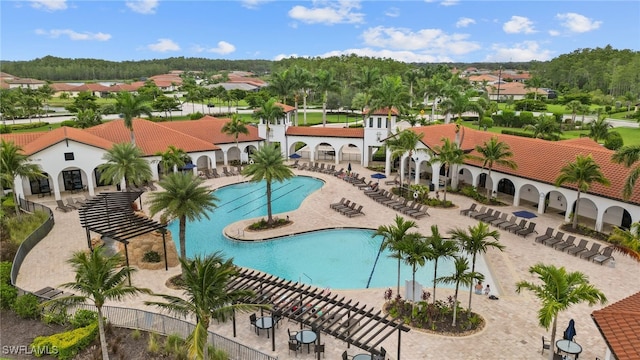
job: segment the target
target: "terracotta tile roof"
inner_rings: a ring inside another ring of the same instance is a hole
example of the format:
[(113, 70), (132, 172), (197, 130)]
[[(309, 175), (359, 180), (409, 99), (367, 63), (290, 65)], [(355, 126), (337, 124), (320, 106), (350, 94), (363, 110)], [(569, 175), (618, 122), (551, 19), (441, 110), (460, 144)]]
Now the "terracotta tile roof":
[(53, 83), (52, 85), (51, 83), (51, 88), (55, 91), (77, 91), (78, 85), (73, 85), (65, 83)]
[(599, 310), (592, 312), (591, 316), (607, 344), (617, 359), (640, 359), (640, 292), (639, 292)]
[(481, 82), (485, 80), (491, 83), (492, 82), (497, 82), (498, 80), (498, 76), (489, 74), (483, 74), (481, 75), (473, 75), (468, 77), (467, 79), (471, 82)]
[(29, 78), (14, 78), (12, 79), (8, 79), (4, 81), (6, 81), (10, 84), (45, 84), (46, 82), (41, 80)]
[[(150, 156), (162, 151), (166, 150), (168, 145), (173, 145), (184, 150), (186, 152), (206, 151), (219, 149), (217, 146), (193, 136), (180, 132), (145, 119), (133, 119), (133, 125), (137, 146), (142, 149), (145, 155)], [(84, 130), (87, 132), (115, 143), (130, 142), (130, 132), (124, 125), (124, 120), (115, 120)]]
[[(189, 134), (211, 144), (220, 144), (235, 143), (235, 138), (222, 132), (222, 127), (231, 119), (224, 119), (216, 118), (208, 115), (198, 120), (167, 122), (159, 123), (159, 125), (184, 133)], [(263, 139), (258, 136), (258, 129), (254, 126), (248, 125), (246, 129), (250, 130), (248, 135), (240, 134), (238, 138), (238, 142), (251, 141), (259, 141)]]
[(0, 138), (8, 142), (12, 142), (17, 145), (23, 148), (29, 144), (30, 142), (34, 141), (38, 138), (47, 132), (29, 132), (27, 133), (18, 133), (0, 134)]
[(282, 108), (285, 113), (287, 113), (291, 112), (295, 110), (295, 107), (284, 104), (277, 102), (274, 104)]
[[(549, 141), (480, 131), (465, 127), (462, 148), (469, 150), (474, 149), (476, 144), (481, 145), (493, 136), (497, 136), (499, 140), (508, 144), (514, 154), (513, 159), (518, 165), (518, 169), (514, 170), (503, 166), (495, 165), (493, 169), (501, 172), (546, 183), (553, 185), (562, 167), (569, 163), (574, 161), (578, 154), (586, 155), (591, 154), (605, 176), (612, 184), (608, 187), (598, 184), (593, 184), (589, 192), (595, 194), (622, 201), (622, 190), (626, 179), (631, 170), (622, 165), (613, 163), (610, 159), (614, 152), (603, 147), (598, 147), (591, 145), (584, 145), (587, 140), (577, 141)], [(424, 134), (423, 143), (430, 148), (436, 145), (442, 145), (441, 138), (446, 136), (453, 141), (455, 137), (455, 124), (444, 124), (411, 128), (416, 132)], [(640, 204), (640, 191), (635, 191), (629, 202), (635, 204)], [(480, 166), (481, 162), (468, 160), (467, 163)], [(575, 188), (567, 183), (566, 187)], [(478, 154), (472, 150), (471, 154)]]
[[(379, 115), (388, 116), (388, 108), (383, 108), (381, 109), (377, 109), (372, 112), (371, 115)], [(396, 108), (392, 108), (391, 111), (392, 116), (398, 116), (399, 114), (398, 110)], [(365, 112), (369, 110), (367, 109), (366, 109)]]
[(328, 137), (360, 138), (364, 138), (364, 128), (352, 128), (330, 127), (319, 127), (321, 126), (313, 127), (308, 127), (292, 126), (287, 129), (286, 135), (305, 136)]
[[(502, 95), (523, 95), (537, 91), (533, 88), (525, 88), (525, 84), (518, 82), (509, 82), (486, 87), (490, 94), (497, 94), (499, 86), (501, 96)], [(548, 93), (544, 90), (538, 87), (537, 92), (539, 94), (545, 95)]]
[(10, 87), (10, 85), (5, 81), (7, 80), (2, 79), (0, 82), (0, 88), (5, 89), (9, 89)]
[[(113, 144), (111, 141), (104, 139), (79, 129), (68, 127), (61, 127), (51, 131), (20, 134), (9, 134), (3, 135), (3, 138), (13, 138), (14, 142), (22, 147), (25, 154), (32, 155), (41, 151), (66, 139), (107, 150), (111, 148)], [(13, 135), (21, 135), (14, 138)]]

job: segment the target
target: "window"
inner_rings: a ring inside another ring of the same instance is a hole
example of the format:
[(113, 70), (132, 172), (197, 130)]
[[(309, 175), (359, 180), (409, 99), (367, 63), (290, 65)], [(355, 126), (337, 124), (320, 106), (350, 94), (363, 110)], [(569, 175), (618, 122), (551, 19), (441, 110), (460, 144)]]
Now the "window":
[(377, 127), (379, 128), (383, 127), (381, 125), (382, 123), (381, 122), (382, 120), (379, 116), (377, 119)]
[(373, 119), (371, 116), (369, 119), (369, 128), (373, 128)]
[(64, 153), (65, 161), (69, 161), (74, 160), (74, 153), (72, 152), (68, 152), (70, 153)]

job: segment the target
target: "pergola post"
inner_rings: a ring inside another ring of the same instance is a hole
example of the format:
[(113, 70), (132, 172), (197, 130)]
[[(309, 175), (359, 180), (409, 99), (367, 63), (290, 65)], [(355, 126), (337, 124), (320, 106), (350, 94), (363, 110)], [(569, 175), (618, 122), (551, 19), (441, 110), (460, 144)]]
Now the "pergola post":
[(163, 243), (164, 258), (165, 266), (165, 271), (168, 271), (167, 249), (166, 246), (166, 228), (165, 230), (164, 228), (160, 230), (162, 235)]
[[(125, 253), (126, 263), (127, 268), (129, 268), (129, 261), (128, 252), (128, 248), (127, 246), (128, 242), (124, 242), (125, 249)], [(131, 280), (130, 273), (127, 273), (128, 281), (129, 286), (131, 286)]]

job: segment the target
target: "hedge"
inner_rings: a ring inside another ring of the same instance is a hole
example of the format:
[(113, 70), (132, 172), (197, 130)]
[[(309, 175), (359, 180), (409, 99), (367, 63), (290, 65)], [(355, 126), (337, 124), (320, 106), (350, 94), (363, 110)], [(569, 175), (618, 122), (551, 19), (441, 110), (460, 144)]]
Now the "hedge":
[(36, 337), (31, 345), (35, 356), (40, 357), (44, 355), (51, 355), (63, 360), (73, 358), (81, 350), (85, 348), (93, 342), (98, 333), (98, 325), (97, 322), (88, 326), (49, 336), (44, 336)]

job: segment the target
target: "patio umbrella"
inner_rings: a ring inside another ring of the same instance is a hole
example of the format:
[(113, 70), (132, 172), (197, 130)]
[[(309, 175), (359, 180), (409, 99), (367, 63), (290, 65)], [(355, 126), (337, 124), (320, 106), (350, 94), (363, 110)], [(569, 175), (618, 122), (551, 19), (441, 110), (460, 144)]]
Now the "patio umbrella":
[(575, 322), (572, 318), (569, 322), (568, 326), (564, 332), (564, 336), (563, 337), (564, 339), (572, 341), (573, 339), (576, 335), (575, 324)]
[(289, 157), (293, 159), (297, 159), (301, 158), (301, 155), (297, 154), (298, 153), (294, 153), (289, 156)]
[(347, 171), (349, 173), (349, 175), (352, 169), (350, 161), (348, 164)]
[(380, 178), (381, 179), (387, 178), (385, 177), (387, 176), (381, 173), (375, 173), (371, 175), (371, 178), (377, 179), (379, 183)]
[(197, 166), (192, 163), (187, 163), (189, 164), (185, 164), (182, 168), (184, 170), (191, 170)]

